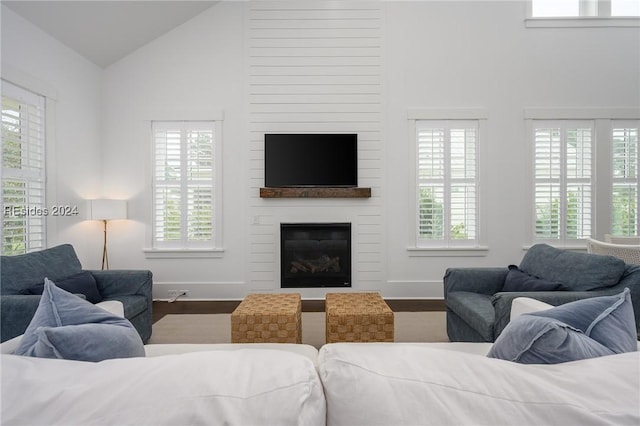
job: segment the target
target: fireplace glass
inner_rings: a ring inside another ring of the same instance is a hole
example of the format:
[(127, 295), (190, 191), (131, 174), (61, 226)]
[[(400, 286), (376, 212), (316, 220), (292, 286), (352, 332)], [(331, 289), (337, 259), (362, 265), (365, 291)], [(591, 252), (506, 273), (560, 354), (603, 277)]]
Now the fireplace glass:
[(281, 224), (281, 288), (316, 287), (351, 287), (351, 223), (293, 223), (291, 224)]

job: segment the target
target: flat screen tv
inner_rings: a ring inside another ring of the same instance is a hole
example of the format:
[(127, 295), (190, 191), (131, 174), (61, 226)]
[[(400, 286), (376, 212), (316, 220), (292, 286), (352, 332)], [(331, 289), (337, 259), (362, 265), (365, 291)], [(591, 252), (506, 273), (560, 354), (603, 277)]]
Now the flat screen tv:
[(265, 187), (357, 187), (357, 134), (265, 134)]

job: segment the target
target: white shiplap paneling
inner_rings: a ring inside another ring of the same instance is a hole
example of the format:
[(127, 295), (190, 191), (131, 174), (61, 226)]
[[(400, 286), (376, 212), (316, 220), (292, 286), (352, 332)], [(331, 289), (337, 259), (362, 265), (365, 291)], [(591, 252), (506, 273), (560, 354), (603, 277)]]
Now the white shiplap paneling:
[[(249, 154), (248, 192), (250, 213), (249, 234), (249, 289), (279, 288), (279, 223), (284, 222), (352, 222), (353, 272), (354, 289), (379, 288), (383, 279), (383, 222), (381, 202), (383, 176), (382, 133), (381, 11), (378, 2), (318, 1), (287, 1), (281, 2), (260, 1), (247, 3), (246, 20), (247, 97), (249, 108)], [(359, 186), (372, 188), (372, 198), (367, 200), (305, 199), (259, 199), (259, 189), (264, 183), (264, 133), (358, 133)]]

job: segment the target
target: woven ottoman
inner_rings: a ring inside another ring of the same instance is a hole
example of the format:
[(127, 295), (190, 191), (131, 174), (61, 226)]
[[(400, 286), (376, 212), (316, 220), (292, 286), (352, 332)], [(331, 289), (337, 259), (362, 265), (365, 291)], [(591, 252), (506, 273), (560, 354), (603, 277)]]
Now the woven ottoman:
[(301, 296), (297, 293), (290, 294), (249, 294), (231, 314), (231, 343), (301, 343)]
[(345, 342), (394, 342), (394, 316), (393, 312), (378, 293), (327, 293), (326, 298), (326, 343)]

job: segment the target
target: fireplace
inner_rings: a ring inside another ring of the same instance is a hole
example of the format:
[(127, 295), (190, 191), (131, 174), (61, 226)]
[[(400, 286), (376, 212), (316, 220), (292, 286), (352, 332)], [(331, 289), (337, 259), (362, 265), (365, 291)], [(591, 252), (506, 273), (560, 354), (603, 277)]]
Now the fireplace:
[(282, 223), (281, 228), (281, 288), (316, 287), (351, 287), (351, 223)]

